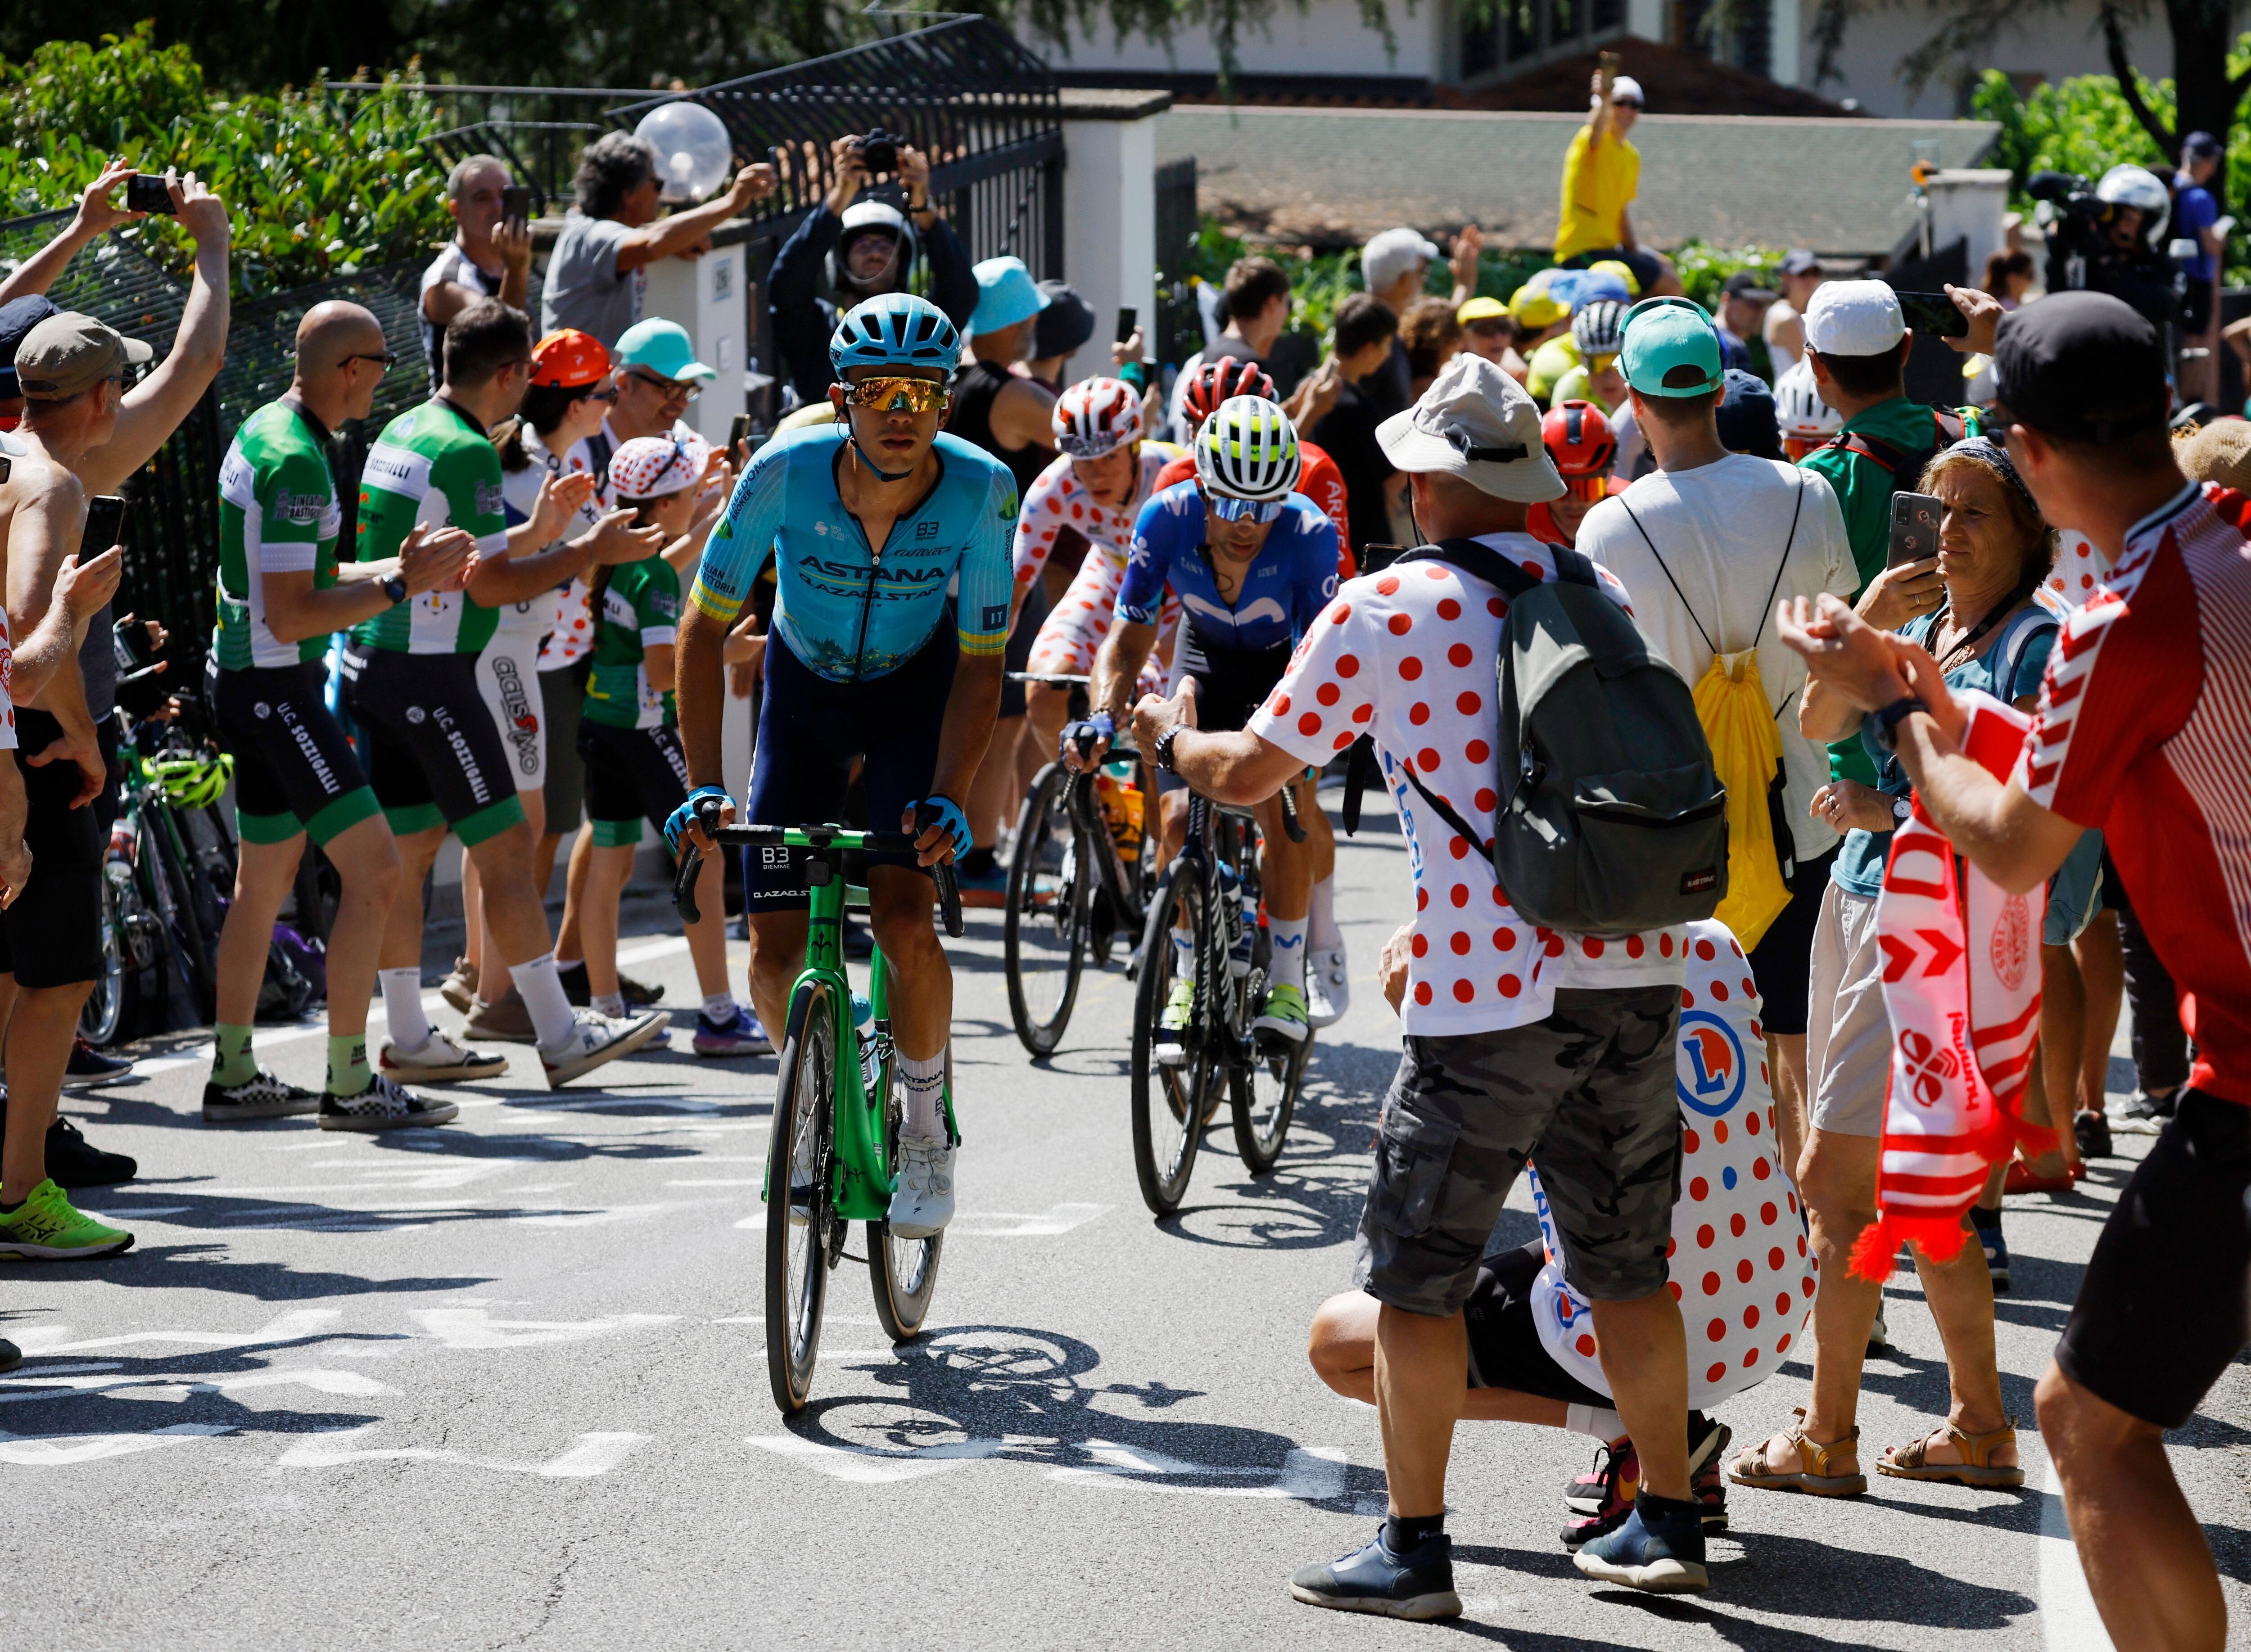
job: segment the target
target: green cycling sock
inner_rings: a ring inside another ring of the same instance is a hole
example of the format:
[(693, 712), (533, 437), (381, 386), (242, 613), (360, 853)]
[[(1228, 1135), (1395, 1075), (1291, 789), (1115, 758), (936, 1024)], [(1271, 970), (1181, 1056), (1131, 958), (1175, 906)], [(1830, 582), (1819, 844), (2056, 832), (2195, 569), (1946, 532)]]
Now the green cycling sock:
[(361, 1095), (370, 1087), (371, 1073), (366, 1053), (366, 1039), (364, 1033), (328, 1038), (328, 1047), (326, 1089), (341, 1098)]
[(232, 1088), (255, 1080), (258, 1071), (253, 1051), (253, 1029), (246, 1026), (232, 1026), (222, 1023), (215, 1026), (215, 1052), (211, 1082), (223, 1088)]

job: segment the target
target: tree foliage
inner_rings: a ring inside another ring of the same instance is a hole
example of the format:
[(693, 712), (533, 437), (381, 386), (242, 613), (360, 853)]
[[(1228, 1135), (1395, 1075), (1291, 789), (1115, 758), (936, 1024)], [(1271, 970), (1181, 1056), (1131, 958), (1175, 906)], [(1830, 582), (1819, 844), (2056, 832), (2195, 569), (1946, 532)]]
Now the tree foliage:
[[(397, 83), (350, 104), (292, 90), (225, 100), (208, 94), (200, 69), (184, 45), (157, 46), (146, 23), (122, 37), (106, 37), (100, 43), (46, 42), (24, 64), (0, 63), (0, 118), (13, 140), (0, 154), (0, 211), (13, 216), (70, 205), (112, 155), (130, 157), (142, 171), (194, 170), (229, 206), (233, 225), (232, 273), (238, 294), (249, 297), (419, 254), (447, 234), (443, 162), (421, 144), (440, 124), (428, 100)], [(165, 267), (185, 273), (192, 243), (170, 218), (149, 217), (118, 232)]]

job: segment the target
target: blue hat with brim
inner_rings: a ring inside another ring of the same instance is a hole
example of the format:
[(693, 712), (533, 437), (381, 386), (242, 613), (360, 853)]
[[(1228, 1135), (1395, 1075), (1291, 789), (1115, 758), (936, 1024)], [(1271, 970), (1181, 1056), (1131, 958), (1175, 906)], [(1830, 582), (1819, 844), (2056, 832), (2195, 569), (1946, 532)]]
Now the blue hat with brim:
[(984, 260), (973, 266), (980, 296), (967, 329), (973, 335), (991, 334), (1015, 326), (1039, 314), (1049, 302), (1049, 297), (1042, 292), (1021, 258), (1003, 256)]
[(1722, 362), (1717, 335), (1708, 313), (1692, 301), (1677, 297), (1644, 300), (1627, 313), (1624, 323), (1618, 365), (1630, 387), (1645, 396), (1679, 397), (1700, 395), (1718, 388), (1722, 382)]

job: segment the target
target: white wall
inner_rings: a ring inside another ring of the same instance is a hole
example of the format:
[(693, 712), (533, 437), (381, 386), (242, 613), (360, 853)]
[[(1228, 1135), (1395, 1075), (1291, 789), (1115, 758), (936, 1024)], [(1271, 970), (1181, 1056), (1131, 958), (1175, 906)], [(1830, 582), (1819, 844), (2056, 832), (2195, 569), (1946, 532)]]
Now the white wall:
[[(1281, 6), (1266, 30), (1250, 29), (1237, 43), (1240, 73), (1313, 75), (1389, 75), (1442, 78), (1445, 73), (1444, 45), (1452, 10), (1441, 0), (1419, 0), (1411, 10), (1401, 3), (1389, 7), (1398, 50), (1387, 59), (1382, 36), (1362, 23), (1355, 0), (1310, 0), (1304, 13)], [(1073, 34), (1068, 51), (1027, 31), (1019, 37), (1024, 45), (1058, 69), (1079, 71), (1107, 69), (1162, 73), (1215, 73), (1219, 66), (1218, 54), (1207, 33), (1193, 24), (1183, 26), (1168, 46), (1132, 35), (1120, 44), (1107, 24), (1098, 22), (1091, 31)]]
[(717, 378), (706, 383), (687, 414), (689, 422), (713, 444), (724, 444), (734, 416), (746, 411), (745, 373), (747, 338), (746, 248), (739, 244), (720, 247), (698, 258), (665, 258), (650, 266), (642, 315), (672, 320), (686, 328), (694, 342), (698, 360), (717, 370)]
[(1154, 120), (1146, 118), (1133, 121), (1067, 120), (1063, 127), (1066, 148), (1063, 179), (1063, 275), (1090, 305), (1097, 319), (1094, 335), (1066, 364), (1064, 382), (1110, 370), (1109, 347), (1120, 307), (1133, 308), (1146, 333), (1154, 335)]
[[(1816, 47), (1801, 33), (1797, 83), (1832, 99), (1856, 98), (1867, 114), (1888, 117), (1951, 118), (1956, 113), (1952, 86), (1935, 81), (1914, 98), (1897, 77), (1898, 64), (1931, 35), (1943, 18), (1918, 7), (1863, 12), (1848, 26), (1837, 62), (1841, 78), (1815, 83)], [(2056, 10), (2043, 10), (2001, 31), (1981, 64), (2013, 75), (2037, 73), (2054, 81), (2081, 74), (2109, 74), (2094, 0), (2070, 0)], [(2131, 59), (2144, 73), (2157, 79), (2171, 75), (2173, 45), (2160, 18), (2129, 34)], [(1810, 31), (1817, 8), (1797, 4), (1802, 29)], [(1778, 62), (1776, 79), (1789, 79)], [(1778, 27), (1777, 42), (1789, 37)]]

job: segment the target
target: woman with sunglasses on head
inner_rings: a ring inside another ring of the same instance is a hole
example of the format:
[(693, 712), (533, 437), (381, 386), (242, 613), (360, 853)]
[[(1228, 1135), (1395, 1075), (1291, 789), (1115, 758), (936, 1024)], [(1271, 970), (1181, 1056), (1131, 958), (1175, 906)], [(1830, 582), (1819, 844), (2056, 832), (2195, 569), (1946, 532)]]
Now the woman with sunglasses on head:
[[(1112, 628), (1095, 660), (1089, 720), (1063, 729), (1062, 754), (1066, 764), (1084, 771), (1103, 760), (1155, 639), (1166, 594), (1178, 598), (1187, 614), (1174, 647), (1171, 680), (1175, 691), (1192, 680), (1192, 721), (1204, 730), (1242, 729), (1285, 673), (1294, 646), (1338, 589), (1336, 529), (1317, 504), (1295, 490), (1303, 464), (1294, 426), (1278, 404), (1261, 397), (1238, 397), (1223, 403), (1203, 425), (1195, 441), (1197, 477), (1159, 492), (1141, 510)], [(1263, 885), (1273, 950), (1273, 971), (1255, 1027), (1299, 1043), (1311, 1035), (1305, 976), (1313, 877), (1311, 845), (1291, 842), (1284, 830), (1278, 794), (1260, 806)], [(1169, 744), (1145, 753), (1161, 769), (1162, 860), (1178, 854), (1185, 837), (1188, 794), (1169, 773)], [(1184, 966), (1160, 1023), (1160, 1041), (1177, 1045), (1194, 1004), (1194, 973)], [(1297, 796), (1301, 817), (1315, 812), (1308, 789)]]

